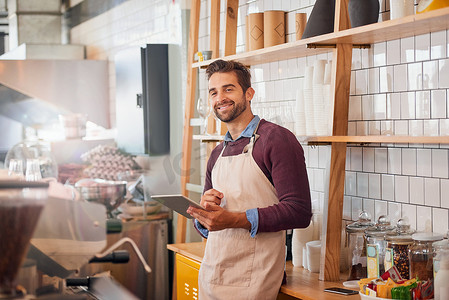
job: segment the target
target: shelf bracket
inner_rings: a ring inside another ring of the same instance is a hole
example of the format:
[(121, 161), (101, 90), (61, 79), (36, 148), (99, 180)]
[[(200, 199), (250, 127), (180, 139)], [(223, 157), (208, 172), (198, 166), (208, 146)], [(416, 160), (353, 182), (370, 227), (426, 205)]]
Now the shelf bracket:
[[(309, 43), (308, 45), (307, 43), (307, 48), (311, 49), (324, 48), (336, 48), (336, 44), (325, 44)], [(362, 49), (368, 49), (372, 46), (369, 44), (353, 44), (353, 48)]]

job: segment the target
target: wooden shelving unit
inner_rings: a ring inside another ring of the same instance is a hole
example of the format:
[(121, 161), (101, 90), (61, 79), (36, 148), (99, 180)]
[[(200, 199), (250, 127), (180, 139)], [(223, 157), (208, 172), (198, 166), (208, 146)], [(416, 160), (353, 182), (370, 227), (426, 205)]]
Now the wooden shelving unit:
[[(322, 35), (301, 40), (247, 52), (222, 57), (221, 59), (232, 60), (237, 60), (248, 65), (252, 65), (313, 55), (330, 52), (333, 48), (314, 48), (314, 45), (332, 45), (346, 43), (357, 45), (364, 45), (371, 44), (423, 34), (449, 29), (449, 7), (421, 14), (408, 16), (400, 19), (390, 20), (382, 22)], [(192, 68), (198, 68), (205, 67), (215, 60), (213, 59), (205, 61), (197, 62), (192, 65)]]
[[(339, 266), (342, 211), (343, 206), (346, 151), (347, 143), (393, 143), (432, 144), (449, 143), (449, 136), (424, 136), (420, 137), (408, 136), (347, 136), (348, 122), (348, 105), (353, 47), (361, 47), (371, 44), (449, 29), (449, 7), (417, 15), (413, 15), (403, 18), (354, 28), (350, 28), (349, 19), (347, 12), (348, 0), (336, 0), (334, 32), (315, 37), (244, 53), (235, 54), (236, 21), (238, 4), (238, 0), (227, 0), (225, 35), (225, 56), (220, 59), (237, 60), (247, 65), (252, 65), (331, 52), (333, 56), (333, 78), (332, 87), (334, 99), (333, 126), (332, 136), (324, 137), (306, 137), (303, 141), (314, 144), (326, 143), (331, 145), (331, 156), (329, 186), (329, 198), (324, 213), (322, 244), (322, 262), (318, 279), (326, 281), (338, 281), (340, 277)], [(198, 68), (204, 68), (217, 58), (219, 25), (219, 0), (212, 1), (211, 22), (211, 47), (214, 51), (213, 59), (201, 62), (193, 62), (193, 55), (197, 50), (200, 0), (192, 0), (188, 61), (191, 67), (188, 71), (187, 93), (183, 148), (184, 154), (182, 170), (188, 170), (190, 166), (191, 144), (193, 139), (197, 139), (207, 142), (218, 142), (219, 136), (192, 136), (190, 120), (193, 116), (193, 108), (195, 100), (196, 73)], [(185, 219), (178, 222), (177, 244), (185, 241)], [(187, 193), (186, 187), (189, 181), (189, 174), (183, 174), (181, 183), (183, 194)]]

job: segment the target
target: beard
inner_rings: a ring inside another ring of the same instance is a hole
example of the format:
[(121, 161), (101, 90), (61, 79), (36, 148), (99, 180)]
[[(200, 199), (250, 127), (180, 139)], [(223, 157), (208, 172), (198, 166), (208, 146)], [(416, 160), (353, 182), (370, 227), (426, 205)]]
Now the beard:
[(217, 110), (218, 104), (214, 106), (214, 113), (215, 115), (220, 121), (225, 122), (229, 122), (234, 120), (239, 116), (247, 109), (247, 104), (246, 99), (244, 96), (241, 102), (236, 104), (234, 101), (230, 100), (222, 102), (221, 104), (224, 104), (233, 103), (234, 105), (233, 109), (226, 115), (227, 114), (221, 114), (219, 110), (218, 108)]

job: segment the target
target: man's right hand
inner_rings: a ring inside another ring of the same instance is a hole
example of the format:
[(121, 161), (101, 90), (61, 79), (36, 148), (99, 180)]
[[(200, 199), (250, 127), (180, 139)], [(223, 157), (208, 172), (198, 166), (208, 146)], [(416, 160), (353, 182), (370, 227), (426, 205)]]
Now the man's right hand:
[(224, 197), (224, 194), (214, 189), (209, 189), (202, 195), (201, 200), (201, 205), (207, 210), (210, 205), (215, 205), (220, 206), (222, 198)]

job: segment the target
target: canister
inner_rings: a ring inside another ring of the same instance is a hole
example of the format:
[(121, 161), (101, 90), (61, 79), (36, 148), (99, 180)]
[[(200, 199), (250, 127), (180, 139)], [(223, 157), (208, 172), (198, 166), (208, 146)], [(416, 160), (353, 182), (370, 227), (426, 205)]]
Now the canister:
[(367, 277), (367, 269), (366, 265), (367, 261), (366, 256), (365, 237), (364, 232), (366, 229), (375, 225), (371, 220), (371, 216), (367, 211), (362, 211), (359, 215), (359, 217), (357, 221), (346, 226), (346, 236), (348, 247), (348, 261), (351, 265), (349, 272), (349, 276), (348, 280), (356, 280)]
[(410, 278), (419, 278), (419, 280), (426, 280), (433, 279), (433, 259), (435, 255), (435, 251), (432, 244), (443, 239), (443, 235), (432, 233), (416, 233), (412, 235), (413, 243), (409, 249), (410, 271)]
[(413, 244), (413, 240), (411, 236), (414, 232), (410, 227), (405, 220), (399, 219), (397, 223), (396, 228), (393, 232), (387, 233), (385, 238), (386, 242), (385, 263), (384, 261), (385, 270), (389, 270), (392, 266), (396, 266), (400, 274), (403, 279), (409, 279), (409, 272), (410, 274), (409, 266), (410, 264), (408, 254), (409, 247)]
[(366, 245), (367, 253), (367, 277), (378, 277), (385, 272), (384, 260), (385, 262), (385, 252), (386, 244), (385, 237), (387, 233), (391, 233), (395, 230), (395, 226), (392, 226), (387, 216), (383, 215), (378, 218), (376, 225), (365, 230)]

